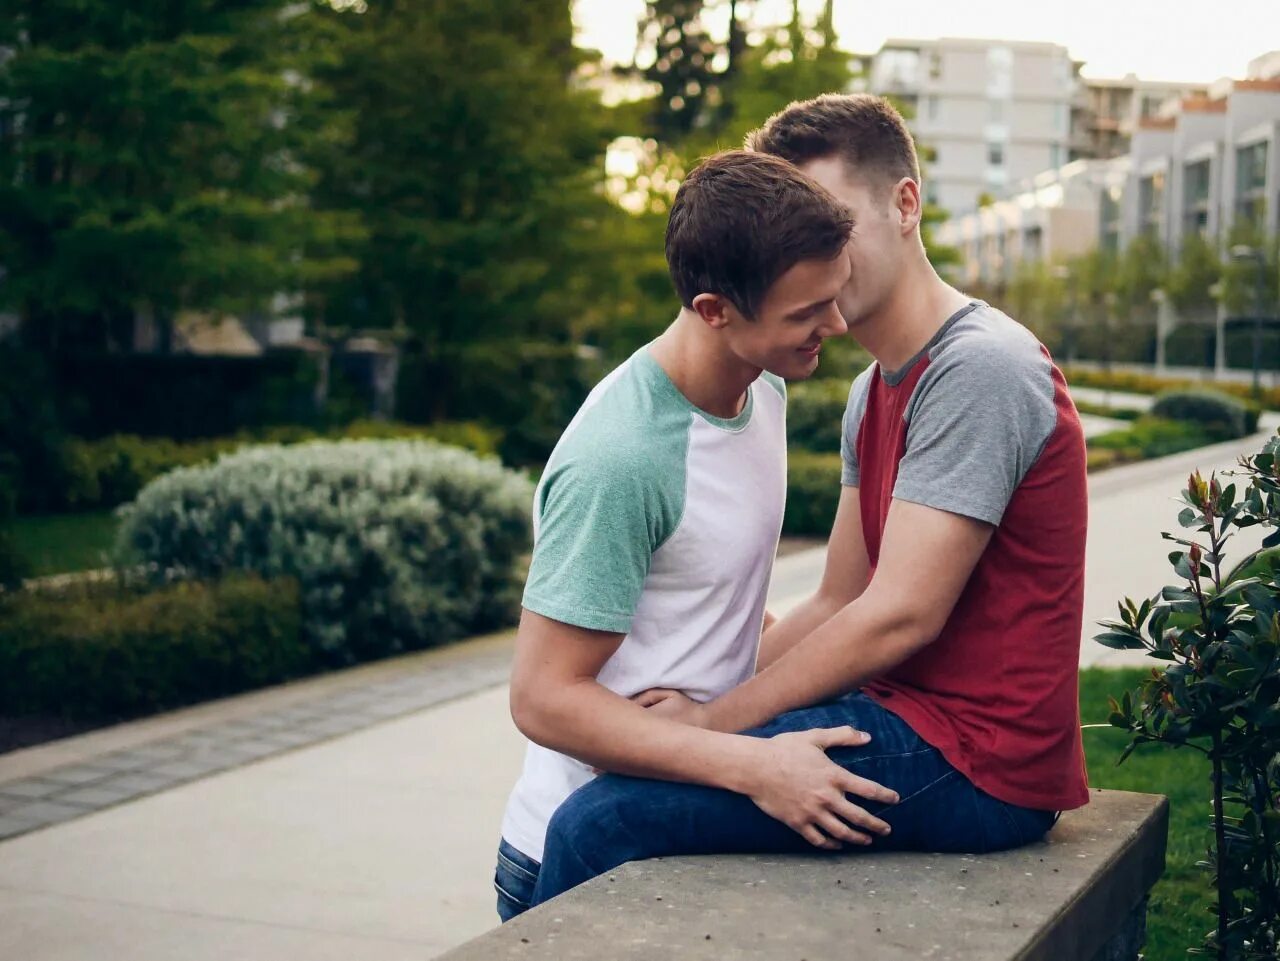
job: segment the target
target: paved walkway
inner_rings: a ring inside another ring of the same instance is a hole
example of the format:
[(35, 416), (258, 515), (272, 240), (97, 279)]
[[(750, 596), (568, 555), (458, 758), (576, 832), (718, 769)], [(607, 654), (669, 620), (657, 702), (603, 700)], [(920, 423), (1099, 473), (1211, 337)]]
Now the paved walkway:
[[(504, 635), (199, 707), (0, 757), (0, 852), (0, 957), (37, 961), (263, 958), (267, 957), (393, 959), (430, 957), (494, 924), (489, 879), (500, 811), (519, 766), (523, 743), (507, 718), (505, 681), (511, 639)], [(1178, 484), (1192, 468), (1228, 470), (1239, 456), (1261, 446), (1259, 437), (1095, 475), (1090, 480), (1091, 527), (1082, 664), (1135, 662), (1135, 655), (1109, 651), (1091, 641), (1094, 619), (1111, 616), (1119, 596), (1154, 593), (1170, 575), (1160, 530), (1173, 528)], [(777, 565), (770, 605), (781, 612), (807, 594), (820, 575), (825, 553), (818, 548), (782, 559)]]

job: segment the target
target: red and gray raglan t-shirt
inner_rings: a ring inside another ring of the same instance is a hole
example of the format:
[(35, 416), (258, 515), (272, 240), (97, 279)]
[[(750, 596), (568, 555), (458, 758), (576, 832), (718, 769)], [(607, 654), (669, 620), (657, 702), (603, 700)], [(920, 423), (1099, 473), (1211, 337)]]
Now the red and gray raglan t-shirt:
[(1006, 802), (1037, 809), (1062, 810), (1083, 806), (1088, 799), (1078, 704), (1078, 676), (1082, 620), (1087, 504), (1085, 443), (1079, 418), (1063, 378), (1045, 349), (1027, 329), (984, 303), (974, 301), (951, 317), (917, 356), (894, 374), (872, 366), (854, 381), (845, 415), (842, 446), (843, 484), (857, 487), (866, 546), (874, 576), (890, 502), (897, 498), (993, 524), (995, 532), (940, 635), (932, 643), (863, 690), (901, 718), (979, 788)]

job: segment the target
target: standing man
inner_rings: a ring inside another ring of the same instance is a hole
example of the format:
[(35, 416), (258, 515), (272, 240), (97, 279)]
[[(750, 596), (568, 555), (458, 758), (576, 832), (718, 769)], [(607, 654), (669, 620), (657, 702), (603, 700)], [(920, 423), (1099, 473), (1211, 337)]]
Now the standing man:
[(841, 831), (846, 820), (874, 833), (886, 825), (848, 800), (846, 793), (890, 804), (895, 794), (835, 765), (823, 752), (828, 746), (865, 744), (866, 736), (849, 728), (799, 731), (765, 741), (674, 722), (629, 699), (648, 688), (676, 688), (710, 700), (748, 679), (755, 669), (768, 585), (782, 520), (786, 484), (785, 378), (806, 378), (817, 368), (822, 340), (848, 330), (835, 304), (851, 270), (844, 253), (853, 223), (841, 204), (789, 163), (764, 154), (736, 151), (713, 156), (690, 173), (674, 199), (666, 235), (666, 257), (682, 307), (668, 331), (633, 355), (594, 389), (554, 449), (535, 496), (535, 546), (525, 592), (511, 685), (511, 715), (532, 744), (504, 817), (496, 874), (499, 915), (505, 920), (526, 909), (538, 876), (547, 822), (564, 799), (593, 777), (592, 767), (717, 787), (810, 833)]
[[(900, 804), (871, 806), (893, 831), (881, 836), (854, 830), (864, 845), (940, 851), (984, 851), (1019, 845), (1042, 837), (1060, 812), (1088, 801), (1077, 700), (1087, 502), (1083, 432), (1062, 376), (1033, 335), (1006, 315), (951, 288), (932, 270), (921, 241), (920, 175), (914, 145), (900, 115), (881, 97), (824, 96), (788, 107), (748, 138), (749, 149), (788, 159), (841, 199), (858, 226), (847, 252), (852, 272), (837, 300), (850, 332), (877, 361), (852, 386), (844, 420), (842, 492), (819, 591), (764, 634), (756, 676), (717, 698), (675, 689), (645, 692), (638, 701), (700, 729), (768, 735), (820, 726), (850, 725), (871, 735), (870, 745), (831, 751), (841, 766), (899, 792)], [(577, 791), (558, 811), (550, 826), (535, 904), (628, 860), (671, 854), (801, 850), (805, 843), (731, 791), (608, 775)], [(833, 830), (811, 844), (834, 849), (849, 838)]]

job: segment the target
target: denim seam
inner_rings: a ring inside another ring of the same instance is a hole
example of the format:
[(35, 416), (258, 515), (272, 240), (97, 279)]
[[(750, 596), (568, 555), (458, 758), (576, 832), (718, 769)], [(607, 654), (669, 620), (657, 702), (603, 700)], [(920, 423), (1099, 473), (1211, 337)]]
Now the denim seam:
[(864, 762), (888, 759), (895, 759), (910, 758), (928, 754), (936, 753), (936, 748), (928, 747), (923, 749), (913, 751), (896, 753), (890, 753), (874, 755), (860, 755), (852, 760), (849, 764), (856, 764)]
[(917, 797), (933, 788), (945, 780), (954, 776), (959, 776), (959, 772), (955, 770), (951, 770), (944, 773), (938, 778), (911, 794), (904, 798), (900, 798), (898, 802), (891, 806), (896, 808)]
[(509, 891), (495, 878), (494, 882), (494, 886), (498, 893), (506, 897), (516, 904), (528, 908), (530, 904), (530, 901), (523, 900)]
[(498, 860), (517, 873), (522, 875), (531, 881), (536, 882), (537, 875), (526, 868), (518, 864), (508, 857), (499, 850), (498, 855)]

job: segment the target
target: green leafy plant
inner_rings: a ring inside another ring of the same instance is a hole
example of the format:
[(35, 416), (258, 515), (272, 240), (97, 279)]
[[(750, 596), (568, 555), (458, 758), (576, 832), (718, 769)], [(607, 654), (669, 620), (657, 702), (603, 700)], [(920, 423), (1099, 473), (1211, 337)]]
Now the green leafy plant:
[(1237, 530), (1257, 526), (1280, 528), (1280, 434), (1257, 455), (1240, 460), (1240, 475), (1249, 479), (1243, 490), (1192, 473), (1183, 495), (1179, 523), (1189, 536), (1163, 535), (1179, 547), (1168, 556), (1181, 582), (1138, 604), (1127, 598), (1120, 605), (1120, 620), (1106, 622), (1096, 641), (1112, 648), (1143, 650), (1162, 663), (1138, 689), (1112, 701), (1110, 724), (1132, 735), (1120, 761), (1141, 744), (1156, 743), (1203, 752), (1212, 765), (1213, 842), (1204, 866), (1213, 872), (1217, 925), (1192, 952), (1232, 961), (1275, 959), (1280, 946), (1280, 673), (1280, 530), (1273, 530), (1262, 540), (1262, 549), (1246, 556), (1231, 570), (1224, 567), (1225, 545)]
[(1151, 411), (1154, 416), (1175, 420), (1191, 421), (1208, 427), (1220, 434), (1222, 439), (1233, 439), (1253, 433), (1257, 428), (1259, 417), (1259, 409), (1245, 401), (1214, 390), (1198, 389), (1165, 392), (1157, 397)]
[(117, 543), (121, 562), (140, 561), (155, 579), (212, 579), (233, 571), (253, 572), (265, 578), (292, 577), (300, 583), (304, 638), (334, 667), (430, 646), (513, 622), (518, 611), (522, 574), (519, 561), (529, 548), (532, 484), (497, 461), (427, 440), (355, 440), (244, 448), (211, 464), (179, 468), (152, 481), (124, 508)]
[(815, 536), (826, 537), (830, 534), (841, 492), (841, 458), (838, 452), (818, 453), (792, 448), (788, 455), (788, 490), (782, 532), (792, 536)]

